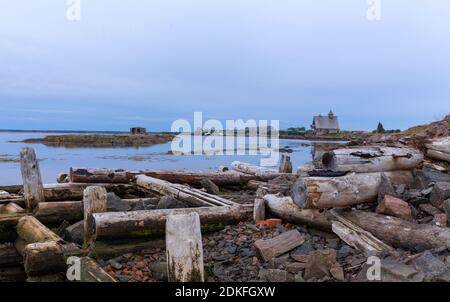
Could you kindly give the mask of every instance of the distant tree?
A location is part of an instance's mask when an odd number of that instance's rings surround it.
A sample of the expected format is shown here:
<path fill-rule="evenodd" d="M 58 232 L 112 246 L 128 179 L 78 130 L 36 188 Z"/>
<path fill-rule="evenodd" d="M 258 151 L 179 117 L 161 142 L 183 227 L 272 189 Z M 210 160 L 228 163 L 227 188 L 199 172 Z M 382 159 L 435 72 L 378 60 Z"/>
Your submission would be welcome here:
<path fill-rule="evenodd" d="M 385 130 L 382 124 L 381 123 L 380 121 L 377 126 L 376 132 L 379 133 L 384 133 L 385 131 Z"/>

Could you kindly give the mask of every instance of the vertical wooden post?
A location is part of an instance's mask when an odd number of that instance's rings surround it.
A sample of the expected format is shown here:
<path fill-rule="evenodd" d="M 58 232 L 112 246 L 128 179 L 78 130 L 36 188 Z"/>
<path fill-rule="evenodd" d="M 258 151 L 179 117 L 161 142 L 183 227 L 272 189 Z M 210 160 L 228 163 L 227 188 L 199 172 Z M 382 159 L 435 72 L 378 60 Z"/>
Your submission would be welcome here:
<path fill-rule="evenodd" d="M 191 214 L 169 215 L 166 222 L 166 250 L 169 282 L 204 282 L 203 250 L 199 215 L 196 213 L 189 213 Z"/>
<path fill-rule="evenodd" d="M 290 160 L 290 156 L 284 155 L 282 155 L 282 157 L 279 169 L 279 173 L 292 173 L 293 167 L 292 169 L 292 164 Z"/>
<path fill-rule="evenodd" d="M 254 202 L 254 207 L 253 218 L 255 223 L 257 223 L 260 221 L 265 220 L 265 203 L 264 199 L 258 198 L 256 198 Z"/>
<path fill-rule="evenodd" d="M 84 244 L 85 246 L 89 245 L 92 239 L 93 230 L 92 223 L 90 217 L 93 213 L 97 213 L 106 212 L 107 194 L 105 187 L 93 186 L 85 188 L 84 193 L 83 201 L 84 207 Z"/>
<path fill-rule="evenodd" d="M 33 209 L 40 202 L 45 202 L 45 198 L 40 171 L 39 164 L 35 152 L 33 148 L 26 147 L 21 149 L 20 153 L 21 169 L 22 176 L 23 182 L 23 187 L 26 207 L 29 209 Z"/>

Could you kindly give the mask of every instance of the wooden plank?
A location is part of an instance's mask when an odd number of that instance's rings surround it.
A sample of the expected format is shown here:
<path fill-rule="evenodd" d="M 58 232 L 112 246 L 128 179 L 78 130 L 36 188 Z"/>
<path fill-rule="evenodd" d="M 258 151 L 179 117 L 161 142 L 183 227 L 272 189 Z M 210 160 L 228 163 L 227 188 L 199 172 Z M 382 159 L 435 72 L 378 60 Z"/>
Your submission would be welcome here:
<path fill-rule="evenodd" d="M 277 257 L 295 248 L 304 243 L 305 239 L 297 230 L 292 230 L 283 233 L 271 239 L 267 239 L 265 240 L 261 239 L 257 240 L 254 244 L 259 254 L 264 260 L 264 261 L 268 261 L 273 258 Z"/>

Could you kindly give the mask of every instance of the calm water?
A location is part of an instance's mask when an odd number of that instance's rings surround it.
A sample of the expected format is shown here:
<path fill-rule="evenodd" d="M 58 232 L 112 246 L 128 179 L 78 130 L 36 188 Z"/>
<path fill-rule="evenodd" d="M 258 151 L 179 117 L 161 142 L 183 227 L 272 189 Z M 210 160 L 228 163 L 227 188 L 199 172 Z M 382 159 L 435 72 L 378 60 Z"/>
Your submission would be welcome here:
<path fill-rule="evenodd" d="M 155 169 L 198 170 L 216 170 L 219 165 L 229 165 L 232 161 L 237 160 L 259 165 L 260 155 L 182 155 L 178 156 L 167 154 L 171 147 L 170 143 L 145 147 L 113 148 L 78 148 L 50 147 L 40 144 L 13 143 L 9 141 L 19 141 L 29 138 L 45 137 L 51 133 L 26 133 L 0 132 L 0 185 L 21 184 L 20 164 L 14 161 L 18 160 L 20 148 L 26 146 L 30 146 L 34 148 L 39 159 L 42 176 L 45 183 L 51 183 L 56 182 L 56 175 L 61 172 L 67 172 L 71 166 L 78 167 L 119 168 L 128 170 Z M 290 155 L 294 168 L 303 163 L 311 161 L 311 147 L 314 142 L 299 140 L 280 140 L 280 147 L 288 146 L 294 150 Z"/>

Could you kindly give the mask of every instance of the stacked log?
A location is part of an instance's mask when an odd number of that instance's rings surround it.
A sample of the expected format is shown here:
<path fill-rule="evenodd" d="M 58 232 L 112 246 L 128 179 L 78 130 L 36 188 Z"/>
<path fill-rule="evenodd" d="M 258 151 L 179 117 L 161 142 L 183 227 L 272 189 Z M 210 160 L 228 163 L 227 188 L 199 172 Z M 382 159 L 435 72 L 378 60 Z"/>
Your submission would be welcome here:
<path fill-rule="evenodd" d="M 258 176 L 270 179 L 274 178 L 280 175 L 279 171 L 278 170 L 254 165 L 247 163 L 236 161 L 235 161 L 231 163 L 231 165 L 232 169 L 238 172 L 239 172 L 250 175 Z"/>
<path fill-rule="evenodd" d="M 322 155 L 322 165 L 325 170 L 338 171 L 348 171 L 361 173 L 394 171 L 403 170 L 411 170 L 419 166 L 422 162 L 424 158 L 422 153 L 418 150 L 410 148 L 404 148 L 382 147 L 375 146 L 371 147 L 364 147 L 337 149 L 332 151 L 326 152 Z"/>

